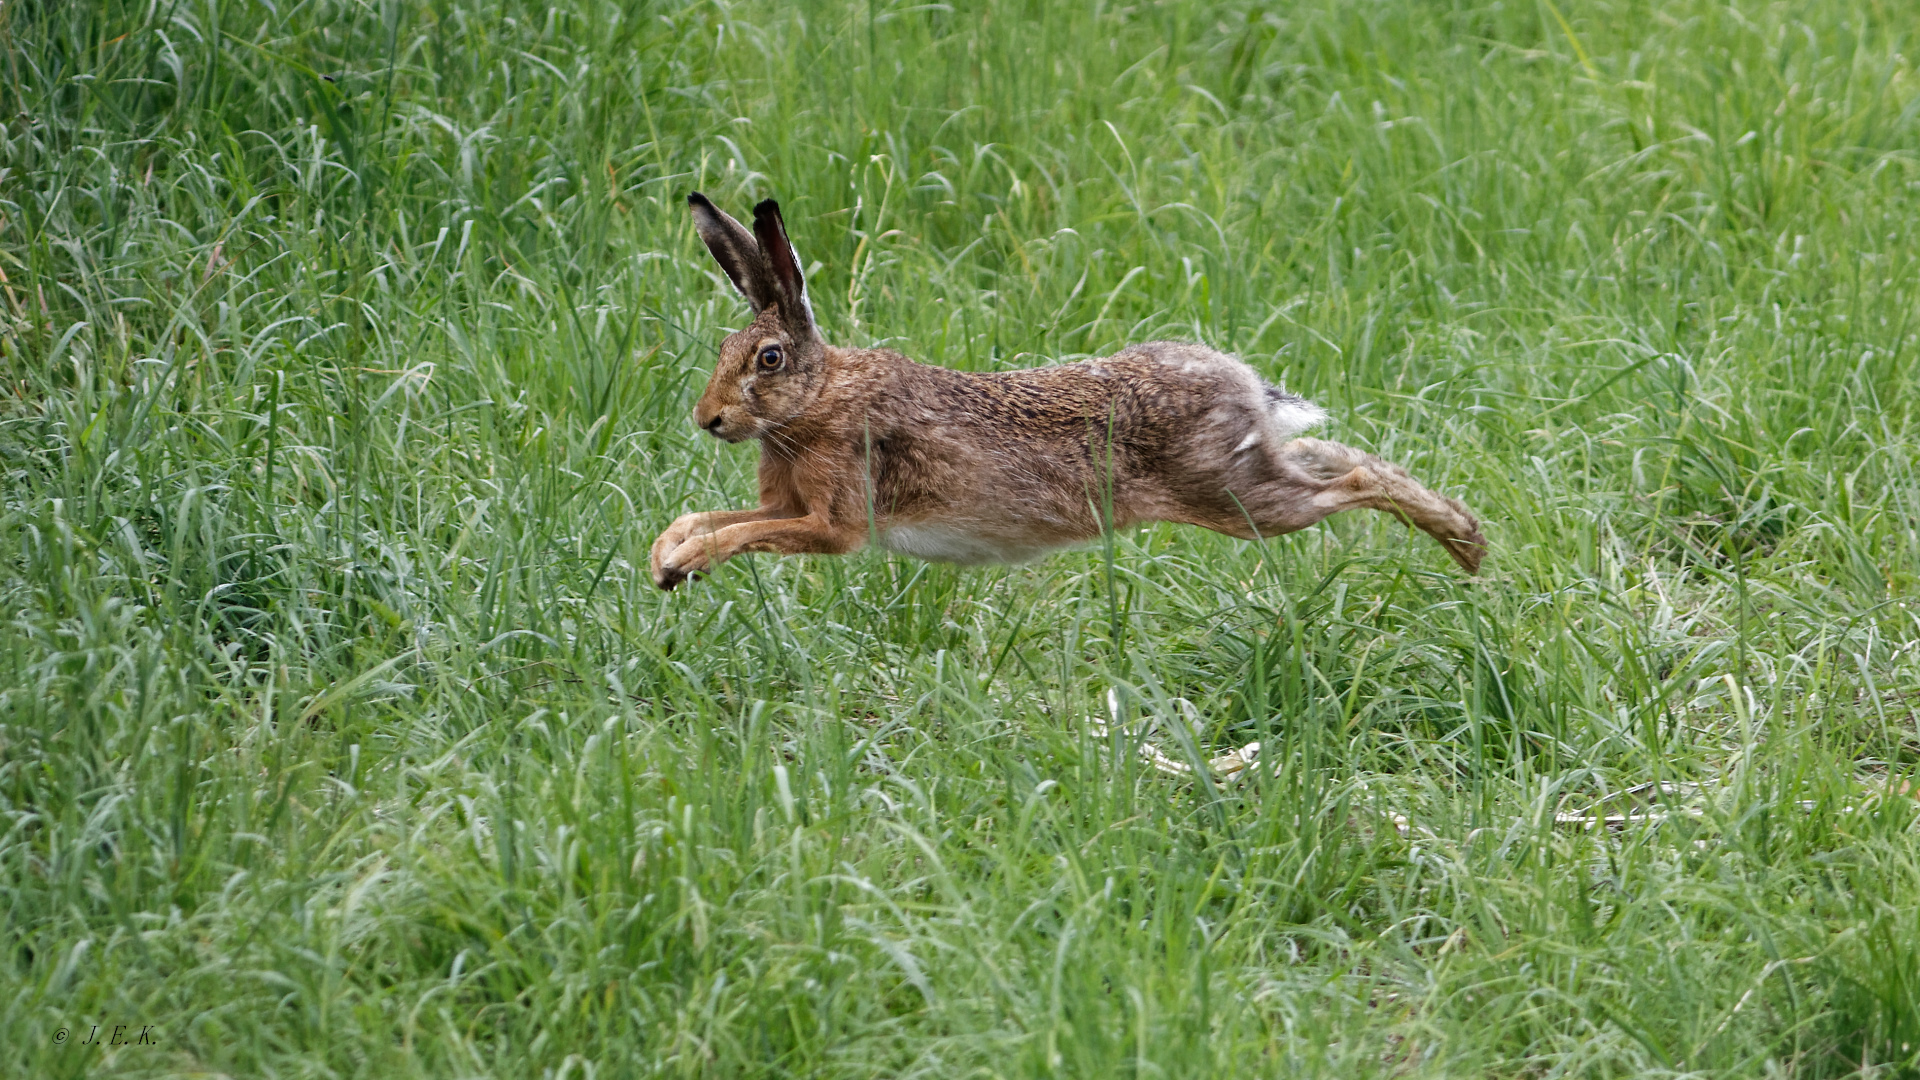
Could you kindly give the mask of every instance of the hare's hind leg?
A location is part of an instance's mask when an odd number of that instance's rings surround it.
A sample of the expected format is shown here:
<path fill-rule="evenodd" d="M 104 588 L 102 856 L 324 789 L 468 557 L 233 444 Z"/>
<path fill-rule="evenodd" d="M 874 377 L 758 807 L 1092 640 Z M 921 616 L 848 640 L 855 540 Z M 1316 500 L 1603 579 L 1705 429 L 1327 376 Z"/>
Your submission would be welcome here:
<path fill-rule="evenodd" d="M 1302 437 L 1286 443 L 1278 452 L 1282 475 L 1242 500 L 1253 523 L 1264 536 L 1294 531 L 1349 509 L 1364 508 L 1386 512 L 1434 537 L 1469 574 L 1477 571 L 1487 547 L 1475 518 L 1462 503 L 1424 487 L 1399 466 L 1344 444 Z"/>

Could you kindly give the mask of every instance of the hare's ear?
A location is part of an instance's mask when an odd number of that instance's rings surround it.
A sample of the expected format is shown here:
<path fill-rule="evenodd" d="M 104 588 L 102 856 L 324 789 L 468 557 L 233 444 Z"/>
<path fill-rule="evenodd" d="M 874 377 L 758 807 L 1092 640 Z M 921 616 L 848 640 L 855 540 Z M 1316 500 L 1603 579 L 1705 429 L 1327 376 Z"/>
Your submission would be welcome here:
<path fill-rule="evenodd" d="M 754 232 L 776 288 L 783 318 L 789 334 L 797 340 L 813 336 L 816 332 L 797 253 L 788 238 L 777 202 L 768 198 L 754 207 Z"/>
<path fill-rule="evenodd" d="M 687 198 L 697 231 L 713 257 L 757 314 L 778 301 L 780 297 L 767 263 L 754 237 L 744 226 L 716 207 L 702 194 L 694 191 Z"/>

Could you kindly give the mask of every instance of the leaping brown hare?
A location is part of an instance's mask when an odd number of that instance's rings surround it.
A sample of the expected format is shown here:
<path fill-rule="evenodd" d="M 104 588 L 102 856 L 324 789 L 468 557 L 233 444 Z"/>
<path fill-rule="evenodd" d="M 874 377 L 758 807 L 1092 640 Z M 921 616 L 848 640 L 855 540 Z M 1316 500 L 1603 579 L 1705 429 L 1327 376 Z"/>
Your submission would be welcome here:
<path fill-rule="evenodd" d="M 974 374 L 919 364 L 890 349 L 839 349 L 822 339 L 807 300 L 800 263 L 774 200 L 756 205 L 752 233 L 697 192 L 688 197 L 697 231 L 713 256 L 757 314 L 749 326 L 726 337 L 693 419 L 699 427 L 728 442 L 761 441 L 758 508 L 683 514 L 651 546 L 652 580 L 666 590 L 743 552 L 847 554 L 872 539 L 885 548 L 929 560 L 976 564 L 1015 562 L 1142 522 L 1183 522 L 1252 541 L 1296 531 L 1350 508 L 1382 510 L 1432 535 L 1469 574 L 1477 570 L 1487 546 L 1475 519 L 1461 503 L 1425 488 L 1400 467 L 1340 443 L 1297 437 L 1326 416 L 1313 403 L 1266 383 L 1244 362 L 1203 345 L 1170 342 L 1137 344 L 1109 357 L 1026 370 Z"/>

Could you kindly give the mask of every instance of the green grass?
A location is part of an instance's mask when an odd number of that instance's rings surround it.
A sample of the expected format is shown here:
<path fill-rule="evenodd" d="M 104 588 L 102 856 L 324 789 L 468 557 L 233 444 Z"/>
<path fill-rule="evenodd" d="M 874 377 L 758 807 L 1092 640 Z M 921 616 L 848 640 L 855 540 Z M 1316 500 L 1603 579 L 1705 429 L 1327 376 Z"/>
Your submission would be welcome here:
<path fill-rule="evenodd" d="M 0 596 L 0 1070 L 19 1076 L 1920 1076 L 1920 856 L 1913 801 L 1889 794 L 1920 758 L 1915 314 L 1920 306 L 1920 12 L 1877 0 L 1137 4 L 466 3 L 455 0 L 32 0 L 0 6 L 0 308 Z M 686 220 L 691 188 L 733 210 L 780 197 L 829 339 L 976 370 L 1033 364 L 1159 336 L 1207 340 L 1329 407 L 1333 436 L 1395 459 L 1476 510 L 1494 547 L 1479 581 L 1384 517 L 1354 518 L 1261 545 L 1163 526 L 1017 568 L 959 570 L 884 556 L 740 560 L 670 596 L 648 583 L 647 544 L 679 512 L 749 503 L 754 452 L 704 438 L 687 420 L 722 331 L 744 317 Z M 1180 782 L 1137 758 L 1140 739 L 1186 759 L 1261 739 L 1272 767 L 1240 786 Z M 1607 831 L 1556 824 L 1555 816 L 1641 809 L 1661 818 Z M 103 1047 L 113 1025 L 152 1026 L 158 1044 Z"/>

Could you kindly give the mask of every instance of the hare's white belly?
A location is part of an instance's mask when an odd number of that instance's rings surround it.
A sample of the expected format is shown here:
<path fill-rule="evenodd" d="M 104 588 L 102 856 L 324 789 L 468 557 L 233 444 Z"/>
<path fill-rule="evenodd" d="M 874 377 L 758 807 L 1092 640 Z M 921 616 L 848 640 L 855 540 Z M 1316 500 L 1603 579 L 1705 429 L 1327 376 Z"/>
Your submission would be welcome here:
<path fill-rule="evenodd" d="M 879 536 L 879 544 L 892 551 L 930 561 L 965 564 L 1016 563 L 1036 558 L 1057 545 L 973 532 L 939 524 L 916 524 L 890 527 Z"/>

